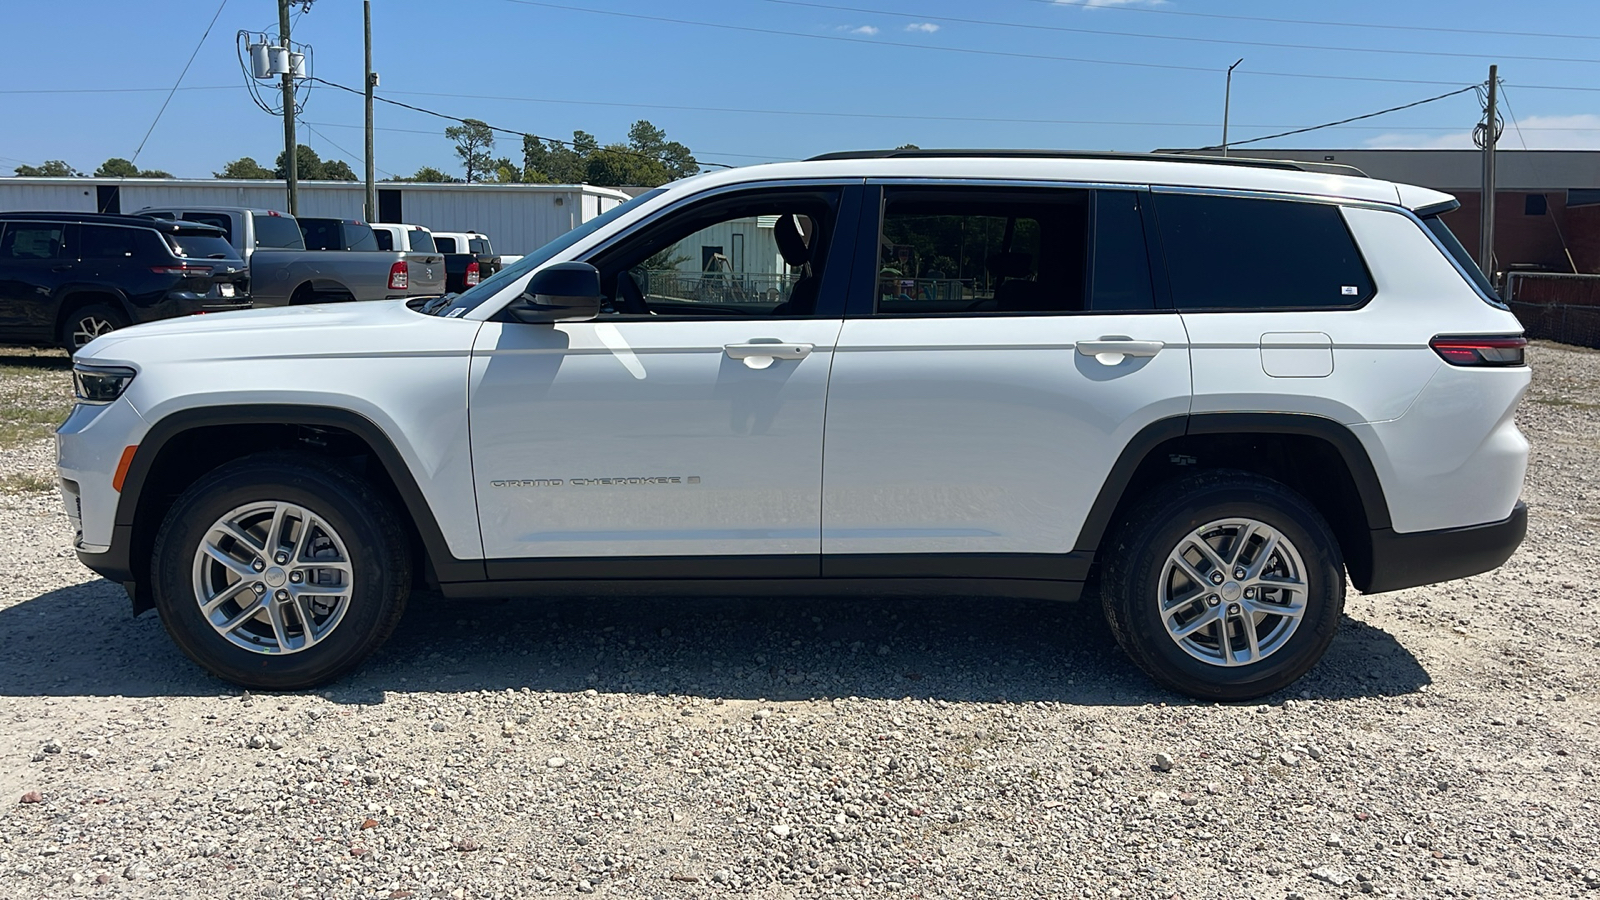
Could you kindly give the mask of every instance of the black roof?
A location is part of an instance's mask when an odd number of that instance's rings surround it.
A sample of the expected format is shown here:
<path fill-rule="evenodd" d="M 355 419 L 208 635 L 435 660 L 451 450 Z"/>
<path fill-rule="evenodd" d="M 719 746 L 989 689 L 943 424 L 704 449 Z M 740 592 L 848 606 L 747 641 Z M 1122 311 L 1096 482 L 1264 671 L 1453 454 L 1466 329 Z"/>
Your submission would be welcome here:
<path fill-rule="evenodd" d="M 908 158 L 1046 158 L 1131 160 L 1269 168 L 1362 177 L 1367 175 L 1356 167 L 1337 164 L 1239 157 L 1224 157 L 1134 152 L 1003 149 L 893 149 L 837 152 L 811 157 L 809 161 Z"/>
<path fill-rule="evenodd" d="M 160 219 L 149 216 L 55 211 L 0 211 L 0 221 L 19 220 L 89 224 L 106 224 L 148 228 L 169 233 L 181 230 L 192 234 L 206 232 L 224 236 L 226 231 L 216 226 L 195 222 Z"/>

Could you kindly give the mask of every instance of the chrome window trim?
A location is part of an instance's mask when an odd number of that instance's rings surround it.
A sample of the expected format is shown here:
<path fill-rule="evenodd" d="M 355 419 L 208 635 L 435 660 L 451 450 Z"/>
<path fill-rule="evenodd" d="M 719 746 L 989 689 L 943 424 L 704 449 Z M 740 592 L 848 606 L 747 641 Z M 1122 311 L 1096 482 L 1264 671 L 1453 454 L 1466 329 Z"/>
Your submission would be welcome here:
<path fill-rule="evenodd" d="M 865 183 L 870 186 L 902 186 L 1015 188 L 1022 189 L 1035 188 L 1089 190 L 1125 190 L 1146 191 L 1152 189 L 1148 183 L 1123 183 L 1065 180 L 984 178 L 949 178 L 880 176 L 865 179 Z"/>

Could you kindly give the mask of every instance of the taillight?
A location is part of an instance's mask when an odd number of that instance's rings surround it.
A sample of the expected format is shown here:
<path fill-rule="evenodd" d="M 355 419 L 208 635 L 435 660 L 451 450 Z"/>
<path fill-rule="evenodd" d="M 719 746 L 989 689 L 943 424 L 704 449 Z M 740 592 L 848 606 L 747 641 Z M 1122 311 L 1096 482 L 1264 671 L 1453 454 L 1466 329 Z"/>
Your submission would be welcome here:
<path fill-rule="evenodd" d="M 408 269 L 406 261 L 399 261 L 392 264 L 389 274 L 388 285 L 389 290 L 406 290 L 408 285 Z"/>
<path fill-rule="evenodd" d="M 1430 341 L 1431 348 L 1446 362 L 1456 366 L 1479 367 L 1508 367 L 1525 365 L 1526 338 L 1522 336 L 1437 336 Z"/>
<path fill-rule="evenodd" d="M 468 286 L 474 286 L 480 283 L 480 267 L 478 262 L 474 261 L 468 264 L 465 271 L 464 283 Z"/>
<path fill-rule="evenodd" d="M 176 275 L 188 277 L 201 277 L 210 278 L 214 273 L 212 266 L 196 265 L 171 265 L 151 267 L 151 271 L 157 274 Z"/>

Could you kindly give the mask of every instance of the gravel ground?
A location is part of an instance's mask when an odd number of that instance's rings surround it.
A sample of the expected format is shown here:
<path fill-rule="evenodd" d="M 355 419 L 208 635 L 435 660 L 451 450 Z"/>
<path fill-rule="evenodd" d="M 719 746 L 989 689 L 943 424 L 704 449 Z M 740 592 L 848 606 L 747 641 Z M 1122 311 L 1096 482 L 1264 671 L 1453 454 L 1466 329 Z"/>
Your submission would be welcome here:
<path fill-rule="evenodd" d="M 1596 790 L 1600 496 L 1600 354 L 1543 345 L 1532 350 L 1536 386 L 1520 417 L 1535 449 L 1525 497 L 1534 510 L 1527 544 L 1499 572 L 1425 589 L 1350 599 L 1341 632 L 1322 665 L 1287 693 L 1252 705 L 1199 705 L 1156 689 L 1117 652 L 1094 604 L 935 600 L 437 602 L 418 596 L 395 638 L 358 674 L 321 693 L 251 696 L 202 674 L 168 642 L 153 614 L 130 621 L 123 592 L 78 566 L 54 495 L 13 489 L 0 497 L 0 849 L 0 896 L 397 898 L 566 896 L 959 897 L 1572 897 L 1600 888 L 1600 815 Z M 48 440 L 0 452 L 0 474 L 50 475 Z"/>

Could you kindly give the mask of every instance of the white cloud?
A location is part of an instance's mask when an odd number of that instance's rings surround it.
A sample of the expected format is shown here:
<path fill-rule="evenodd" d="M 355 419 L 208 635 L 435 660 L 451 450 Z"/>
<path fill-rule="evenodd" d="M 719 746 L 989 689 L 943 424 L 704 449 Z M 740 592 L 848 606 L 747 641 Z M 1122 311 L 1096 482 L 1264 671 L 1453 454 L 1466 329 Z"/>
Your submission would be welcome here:
<path fill-rule="evenodd" d="M 905 30 L 909 32 L 917 32 L 931 34 L 940 30 L 940 25 L 933 23 L 911 23 L 905 26 Z"/>
<path fill-rule="evenodd" d="M 1519 120 L 1521 136 L 1508 118 L 1499 141 L 1500 149 L 1521 150 L 1525 139 L 1528 149 L 1600 149 L 1600 115 L 1590 114 L 1548 116 L 1536 115 Z M 1463 131 L 1444 134 L 1422 134 L 1402 132 L 1385 133 L 1365 140 L 1364 145 L 1371 148 L 1432 149 L 1474 149 L 1471 132 Z"/>
<path fill-rule="evenodd" d="M 877 27 L 870 25 L 852 26 L 842 25 L 836 27 L 836 30 L 852 34 L 867 36 L 877 35 L 880 31 Z"/>

